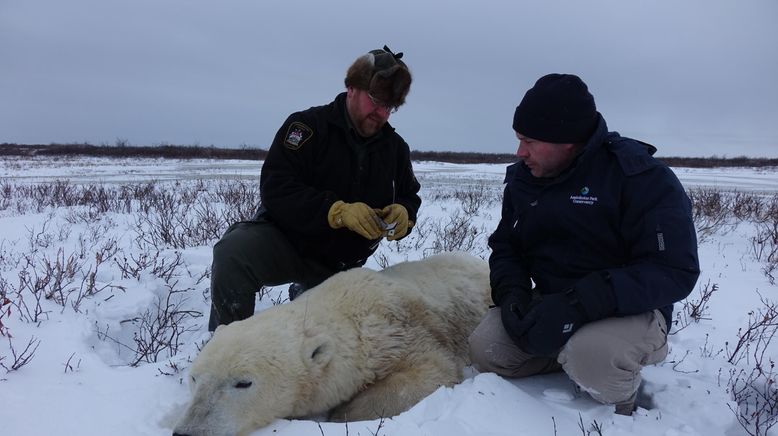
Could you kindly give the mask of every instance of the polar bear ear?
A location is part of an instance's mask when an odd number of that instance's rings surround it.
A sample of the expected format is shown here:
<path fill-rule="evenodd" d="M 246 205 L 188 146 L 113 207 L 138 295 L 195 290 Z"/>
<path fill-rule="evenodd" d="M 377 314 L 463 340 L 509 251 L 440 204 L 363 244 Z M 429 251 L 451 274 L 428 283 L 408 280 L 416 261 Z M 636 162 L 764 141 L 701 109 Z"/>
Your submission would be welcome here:
<path fill-rule="evenodd" d="M 319 333 L 309 337 L 308 338 L 307 334 L 303 342 L 302 355 L 303 361 L 308 368 L 314 368 L 318 369 L 322 368 L 328 364 L 332 357 L 334 352 L 334 344 L 330 336 L 325 333 Z"/>

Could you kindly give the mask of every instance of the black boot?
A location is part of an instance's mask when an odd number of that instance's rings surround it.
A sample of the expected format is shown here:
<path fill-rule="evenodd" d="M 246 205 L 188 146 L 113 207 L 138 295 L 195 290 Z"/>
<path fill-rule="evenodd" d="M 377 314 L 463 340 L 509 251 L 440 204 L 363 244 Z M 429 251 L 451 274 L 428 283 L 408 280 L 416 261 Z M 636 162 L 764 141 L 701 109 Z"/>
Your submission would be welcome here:
<path fill-rule="evenodd" d="M 291 283 L 289 286 L 288 291 L 289 301 L 291 301 L 298 297 L 301 294 L 307 290 L 307 286 L 306 288 L 303 284 L 297 283 Z"/>

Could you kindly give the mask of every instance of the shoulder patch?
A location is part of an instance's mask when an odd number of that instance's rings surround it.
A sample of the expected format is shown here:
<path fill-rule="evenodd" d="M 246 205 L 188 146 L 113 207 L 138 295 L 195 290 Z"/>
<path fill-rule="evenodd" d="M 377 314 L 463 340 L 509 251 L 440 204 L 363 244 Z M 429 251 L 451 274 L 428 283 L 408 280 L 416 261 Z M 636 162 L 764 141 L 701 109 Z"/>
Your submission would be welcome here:
<path fill-rule="evenodd" d="M 295 121 L 289 125 L 284 142 L 285 147 L 292 150 L 296 150 L 298 149 L 313 136 L 313 130 L 304 123 Z"/>

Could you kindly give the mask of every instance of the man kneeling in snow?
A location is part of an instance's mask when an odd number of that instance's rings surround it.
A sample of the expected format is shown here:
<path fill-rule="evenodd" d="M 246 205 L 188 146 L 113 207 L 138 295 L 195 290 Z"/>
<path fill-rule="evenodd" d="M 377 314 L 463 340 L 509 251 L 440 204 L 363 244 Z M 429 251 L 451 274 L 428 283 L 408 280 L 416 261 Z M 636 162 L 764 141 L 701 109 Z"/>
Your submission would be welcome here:
<path fill-rule="evenodd" d="M 477 369 L 513 378 L 564 370 L 575 383 L 602 403 L 615 405 L 617 413 L 630 415 L 634 409 L 643 366 L 661 362 L 667 355 L 667 333 L 674 303 L 689 295 L 699 275 L 696 235 L 691 213 L 691 204 L 678 179 L 669 168 L 652 157 L 655 147 L 609 132 L 585 84 L 576 75 L 552 74 L 540 78 L 515 110 L 513 126 L 520 144 L 516 155 L 522 160 L 508 167 L 501 220 L 490 238 L 490 281 L 495 304 L 470 337 L 470 355 Z"/>

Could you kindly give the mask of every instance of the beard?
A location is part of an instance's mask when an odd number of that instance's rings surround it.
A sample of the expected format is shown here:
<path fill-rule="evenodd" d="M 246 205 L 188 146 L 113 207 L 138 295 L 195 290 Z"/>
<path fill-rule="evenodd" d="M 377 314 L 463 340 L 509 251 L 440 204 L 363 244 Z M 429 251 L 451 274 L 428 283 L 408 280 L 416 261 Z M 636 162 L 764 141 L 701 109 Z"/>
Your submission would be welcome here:
<path fill-rule="evenodd" d="M 370 137 L 376 134 L 383 126 L 386 122 L 388 121 L 384 119 L 373 114 L 369 114 L 354 123 L 357 130 L 360 135 L 364 137 Z"/>

